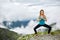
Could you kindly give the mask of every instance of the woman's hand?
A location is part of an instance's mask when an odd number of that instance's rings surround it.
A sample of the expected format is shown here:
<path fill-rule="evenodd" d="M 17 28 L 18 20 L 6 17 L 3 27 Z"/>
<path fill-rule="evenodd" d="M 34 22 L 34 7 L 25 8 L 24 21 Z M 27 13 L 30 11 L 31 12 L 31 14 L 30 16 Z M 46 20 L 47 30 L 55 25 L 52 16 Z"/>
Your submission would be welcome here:
<path fill-rule="evenodd" d="M 40 15 L 37 19 L 37 21 L 40 21 L 41 17 L 40 19 Z"/>
<path fill-rule="evenodd" d="M 41 19 L 37 18 L 37 22 L 38 21 Z"/>
<path fill-rule="evenodd" d="M 46 20 L 47 22 L 47 19 Z"/>
<path fill-rule="evenodd" d="M 45 15 L 44 16 L 45 21 L 47 21 L 47 19 Z"/>

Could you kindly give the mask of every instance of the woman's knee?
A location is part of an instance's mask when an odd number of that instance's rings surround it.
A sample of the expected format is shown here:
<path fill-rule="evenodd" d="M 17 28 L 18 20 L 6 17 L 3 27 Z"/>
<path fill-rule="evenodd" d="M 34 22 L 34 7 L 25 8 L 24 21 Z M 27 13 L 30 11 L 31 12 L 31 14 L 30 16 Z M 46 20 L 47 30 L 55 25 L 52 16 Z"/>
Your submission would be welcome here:
<path fill-rule="evenodd" d="M 50 31 L 52 28 L 53 27 L 49 27 Z"/>
<path fill-rule="evenodd" d="M 36 30 L 36 28 L 33 29 Z"/>
<path fill-rule="evenodd" d="M 39 23 L 38 25 L 34 27 L 34 31 L 35 30 L 40 27 Z"/>

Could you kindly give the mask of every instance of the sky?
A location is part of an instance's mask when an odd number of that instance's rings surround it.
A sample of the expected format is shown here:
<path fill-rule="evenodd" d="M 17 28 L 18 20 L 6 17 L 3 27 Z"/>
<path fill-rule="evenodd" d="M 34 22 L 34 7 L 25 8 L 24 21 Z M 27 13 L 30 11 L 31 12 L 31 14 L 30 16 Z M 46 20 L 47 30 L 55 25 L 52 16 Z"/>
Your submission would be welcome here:
<path fill-rule="evenodd" d="M 60 0 L 0 0 L 0 22 L 4 20 L 14 21 L 19 20 L 24 20 L 28 19 L 26 20 L 31 19 L 36 19 L 39 15 L 39 11 L 42 9 L 44 9 L 46 17 L 47 17 L 48 21 L 48 22 L 53 21 L 55 21 L 60 22 L 59 20 L 60 20 L 59 16 L 60 18 Z M 57 18 L 57 19 L 56 20 L 56 18 Z"/>
<path fill-rule="evenodd" d="M 40 9 L 44 9 L 46 13 L 45 13 L 47 15 L 48 14 L 52 15 L 52 14 L 56 14 L 58 12 L 58 14 L 60 13 L 59 10 L 60 10 L 60 0 L 0 0 L 0 15 L 1 15 L 1 17 L 4 20 L 6 19 L 6 20 L 18 20 L 18 19 L 23 20 L 23 19 L 30 19 L 31 18 L 33 19 L 33 18 L 37 18 L 39 14 Z M 52 12 L 51 14 L 50 12 Z M 53 10 L 54 10 L 54 11 Z M 52 11 L 53 11 L 53 12 Z M 54 13 L 55 12 L 55 13 Z"/>
<path fill-rule="evenodd" d="M 26 20 L 31 19 L 35 19 L 39 16 L 39 12 L 42 8 L 45 12 L 45 14 L 48 20 L 48 23 L 54 22 L 60 22 L 60 17 L 59 19 L 60 15 L 60 0 L 0 0 L 0 22 L 2 22 L 4 20 L 13 21 L 20 20 L 24 20 L 28 19 Z M 57 18 L 57 19 L 56 20 L 56 18 Z M 52 22 L 50 22 L 50 21 L 51 21 Z M 58 24 L 59 24 L 60 23 L 58 23 Z"/>
<path fill-rule="evenodd" d="M 45 11 L 45 15 L 46 15 L 48 21 L 47 21 L 47 24 L 50 24 L 56 22 L 57 23 L 57 27 L 60 28 L 59 26 L 60 26 L 60 0 L 0 0 L 0 23 L 5 20 L 8 20 L 8 21 L 16 21 L 16 20 L 28 20 L 28 19 L 36 19 L 39 16 L 39 12 L 42 9 Z M 19 32 L 20 28 L 17 27 L 16 29 L 11 29 L 17 32 Z M 27 30 L 28 28 L 23 30 Z M 26 32 L 29 32 L 30 30 Z M 33 25 L 31 24 L 31 26 Z M 30 27 L 29 27 L 30 28 Z M 17 29 L 18 29 L 18 30 Z M 17 31 L 16 30 L 17 30 Z"/>

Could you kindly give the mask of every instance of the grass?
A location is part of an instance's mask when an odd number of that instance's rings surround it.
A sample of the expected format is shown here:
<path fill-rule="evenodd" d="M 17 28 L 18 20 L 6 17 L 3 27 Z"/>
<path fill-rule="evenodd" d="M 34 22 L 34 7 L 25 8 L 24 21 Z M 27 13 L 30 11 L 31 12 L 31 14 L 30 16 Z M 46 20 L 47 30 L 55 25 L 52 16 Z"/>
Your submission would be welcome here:
<path fill-rule="evenodd" d="M 60 30 L 55 30 L 57 31 L 51 32 L 51 35 L 55 35 L 60 34 Z"/>
<path fill-rule="evenodd" d="M 0 40 L 17 40 L 18 37 L 20 37 L 18 34 L 12 31 L 10 31 L 7 29 L 0 28 Z"/>
<path fill-rule="evenodd" d="M 18 40 L 27 40 L 33 37 L 34 37 L 35 34 L 27 34 L 29 35 L 22 36 L 17 39 Z M 51 32 L 51 35 L 55 35 L 60 34 L 60 30 L 56 30 L 56 31 Z M 48 34 L 47 30 L 46 32 L 38 32 L 37 35 L 44 35 Z"/>
<path fill-rule="evenodd" d="M 20 35 L 12 31 L 10 31 L 6 29 L 1 29 L 0 27 L 0 40 L 29 40 L 29 39 L 34 37 L 36 35 L 34 34 L 29 34 L 22 36 L 24 35 Z M 51 35 L 56 35 L 60 34 L 60 30 L 56 30 L 56 31 L 51 32 Z M 38 32 L 37 35 L 44 35 L 48 34 L 47 30 L 46 32 Z"/>

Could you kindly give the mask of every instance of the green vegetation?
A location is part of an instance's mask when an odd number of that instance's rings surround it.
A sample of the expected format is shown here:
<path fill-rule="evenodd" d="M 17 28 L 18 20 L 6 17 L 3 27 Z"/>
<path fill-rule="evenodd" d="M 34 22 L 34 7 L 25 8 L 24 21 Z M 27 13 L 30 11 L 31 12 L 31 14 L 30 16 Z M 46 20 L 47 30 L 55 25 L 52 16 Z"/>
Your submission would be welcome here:
<path fill-rule="evenodd" d="M 29 39 L 34 37 L 36 35 L 34 34 L 30 34 L 24 35 L 20 35 L 14 32 L 7 29 L 0 28 L 0 40 L 29 40 Z M 51 32 L 51 35 L 55 35 L 60 34 L 60 30 L 56 30 L 56 31 Z M 47 32 L 38 32 L 37 36 L 38 35 L 45 35 L 49 33 Z"/>
<path fill-rule="evenodd" d="M 9 29 L 4 29 L 0 28 L 0 40 L 18 40 L 16 39 L 20 36 L 16 33 L 8 30 Z"/>
<path fill-rule="evenodd" d="M 29 35 L 22 36 L 17 39 L 20 40 L 29 40 L 29 39 L 34 37 L 36 35 L 34 34 L 27 34 Z M 60 34 L 60 30 L 55 30 L 57 31 L 51 32 L 51 35 L 56 35 Z M 47 32 L 38 32 L 37 36 L 38 35 L 45 35 L 49 33 Z"/>
<path fill-rule="evenodd" d="M 60 34 L 60 30 L 57 30 L 50 33 L 53 35 L 55 35 Z"/>

